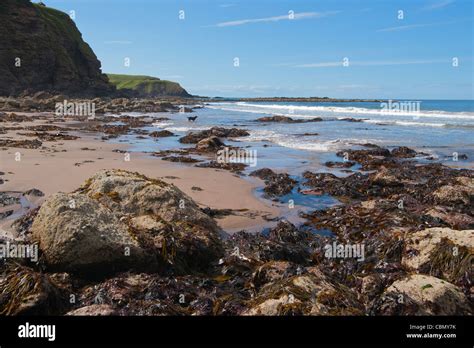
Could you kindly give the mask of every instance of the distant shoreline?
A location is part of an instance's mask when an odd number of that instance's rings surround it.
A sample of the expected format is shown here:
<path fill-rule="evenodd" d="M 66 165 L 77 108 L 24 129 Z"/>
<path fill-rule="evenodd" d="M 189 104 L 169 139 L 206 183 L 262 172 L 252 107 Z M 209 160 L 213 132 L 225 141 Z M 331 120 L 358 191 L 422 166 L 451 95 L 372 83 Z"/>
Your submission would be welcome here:
<path fill-rule="evenodd" d="M 216 97 L 210 98 L 196 97 L 204 99 L 208 102 L 213 102 L 232 101 L 239 102 L 237 101 L 264 102 L 385 102 L 388 100 L 382 99 L 343 99 L 323 97 L 264 97 L 242 98 L 232 98 Z"/>

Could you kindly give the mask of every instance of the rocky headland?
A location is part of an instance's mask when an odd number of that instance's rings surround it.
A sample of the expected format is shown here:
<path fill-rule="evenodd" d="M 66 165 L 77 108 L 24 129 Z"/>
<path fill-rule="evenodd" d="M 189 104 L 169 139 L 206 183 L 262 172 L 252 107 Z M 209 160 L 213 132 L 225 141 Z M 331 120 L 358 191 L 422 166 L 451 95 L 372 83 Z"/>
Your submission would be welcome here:
<path fill-rule="evenodd" d="M 52 91 L 65 94 L 79 94 L 88 96 L 97 95 L 104 95 L 113 92 L 114 88 L 109 84 L 106 76 L 101 73 L 101 64 L 91 48 L 83 39 L 73 20 L 66 13 L 38 4 L 34 4 L 27 0 L 4 0 L 0 5 L 0 41 L 2 48 L 2 53 L 0 57 L 0 95 L 16 95 L 26 91 L 31 94 L 40 91 Z"/>
<path fill-rule="evenodd" d="M 91 47 L 84 40 L 73 19 L 68 14 L 46 6 L 42 3 L 33 3 L 29 0 L 2 0 L 0 7 L 0 49 L 1 53 L 0 58 L 0 96 L 32 96 L 39 92 L 47 92 L 52 94 L 78 98 L 115 97 L 138 98 L 173 97 L 190 98 L 190 94 L 176 82 L 161 80 L 157 77 L 108 74 L 102 73 L 101 64 Z"/>

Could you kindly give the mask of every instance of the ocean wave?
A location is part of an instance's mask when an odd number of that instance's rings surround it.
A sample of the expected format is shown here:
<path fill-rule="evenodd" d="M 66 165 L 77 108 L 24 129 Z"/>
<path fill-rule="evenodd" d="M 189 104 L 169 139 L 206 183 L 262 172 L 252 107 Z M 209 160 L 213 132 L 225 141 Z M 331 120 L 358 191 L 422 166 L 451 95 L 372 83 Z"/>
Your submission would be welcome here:
<path fill-rule="evenodd" d="M 152 123 L 152 126 L 159 127 L 159 128 L 163 128 L 168 127 L 174 124 L 173 122 L 168 122 L 162 121 L 164 122 L 156 122 Z"/>
<path fill-rule="evenodd" d="M 213 103 L 212 105 L 206 105 L 206 108 L 212 109 L 216 109 L 226 111 L 238 111 L 250 113 L 261 114 L 273 114 L 273 112 L 264 112 L 260 110 L 245 110 L 237 108 L 216 107 L 215 105 L 222 105 L 226 103 Z M 237 105 L 234 103 L 227 103 L 229 105 Z"/>
<path fill-rule="evenodd" d="M 337 139 L 321 141 L 314 141 L 314 139 L 309 140 L 305 140 L 305 137 L 297 136 L 290 136 L 286 134 L 283 134 L 268 130 L 251 130 L 249 136 L 238 138 L 234 140 L 249 142 L 255 142 L 268 141 L 283 147 L 294 149 L 321 152 L 331 152 L 357 145 L 363 145 L 369 143 L 380 144 L 380 140 L 368 139 Z"/>
<path fill-rule="evenodd" d="M 429 110 L 417 112 L 412 112 L 388 111 L 380 109 L 371 109 L 359 107 L 347 106 L 313 106 L 291 105 L 267 104 L 254 104 L 245 102 L 223 103 L 214 103 L 211 105 L 207 105 L 207 107 L 220 109 L 230 111 L 238 111 L 256 113 L 275 113 L 283 111 L 287 111 L 285 114 L 289 116 L 294 115 L 294 111 L 311 112 L 322 112 L 369 115 L 390 116 L 413 117 L 447 118 L 458 119 L 466 119 L 474 121 L 474 113 L 466 112 L 449 112 L 437 110 Z M 306 115 L 303 117 L 309 117 L 322 116 L 320 115 Z"/>
<path fill-rule="evenodd" d="M 317 115 L 298 114 L 292 113 L 294 112 L 287 113 L 283 113 L 276 111 L 276 112 L 264 110 L 254 110 L 233 108 L 217 107 L 209 106 L 209 105 L 205 107 L 212 109 L 216 109 L 224 111 L 234 111 L 250 113 L 259 114 L 278 115 L 296 118 L 308 119 L 316 117 L 320 117 L 320 115 L 316 116 Z M 324 118 L 327 120 L 334 119 L 333 117 L 329 118 Z"/>
<path fill-rule="evenodd" d="M 417 126 L 438 127 L 444 127 L 448 125 L 445 123 L 438 123 L 420 122 L 400 121 L 392 121 L 377 119 L 371 119 L 369 120 L 365 120 L 362 122 L 377 124 L 397 125 L 406 126 Z"/>
<path fill-rule="evenodd" d="M 179 132 L 198 131 L 210 129 L 212 127 L 201 127 L 197 126 L 191 127 L 187 127 L 181 126 L 183 127 L 176 126 L 178 127 L 169 127 L 163 128 L 166 130 L 178 132 Z"/>
<path fill-rule="evenodd" d="M 275 131 L 265 130 L 250 130 L 250 135 L 243 137 L 238 137 L 234 139 L 237 141 L 247 141 L 251 142 L 258 141 L 265 141 L 284 136 L 283 134 L 276 133 Z"/>

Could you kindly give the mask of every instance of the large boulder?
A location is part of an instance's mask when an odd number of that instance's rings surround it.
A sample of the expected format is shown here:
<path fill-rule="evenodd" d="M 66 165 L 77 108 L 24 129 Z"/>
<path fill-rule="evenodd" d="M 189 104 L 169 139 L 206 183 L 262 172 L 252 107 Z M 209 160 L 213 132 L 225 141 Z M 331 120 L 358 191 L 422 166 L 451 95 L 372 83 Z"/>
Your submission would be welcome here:
<path fill-rule="evenodd" d="M 471 268 L 471 261 L 474 250 L 474 230 L 455 230 L 448 228 L 429 228 L 412 234 L 405 242 L 405 251 L 402 260 L 402 264 L 406 267 L 416 272 L 429 274 L 444 278 L 451 282 L 458 283 L 470 276 Z"/>
<path fill-rule="evenodd" d="M 81 271 L 88 274 L 92 272 L 99 274 L 128 269 L 151 269 L 169 267 L 180 273 L 191 271 L 202 271 L 208 268 L 211 262 L 220 257 L 222 249 L 220 235 L 221 231 L 212 218 L 202 212 L 190 198 L 173 185 L 135 173 L 119 170 L 105 170 L 97 173 L 74 193 L 54 195 L 43 204 L 32 226 L 33 238 L 39 241 L 40 248 L 44 253 L 49 266 L 58 270 L 71 271 Z"/>
<path fill-rule="evenodd" d="M 390 315 L 472 315 L 473 312 L 469 301 L 459 287 L 438 278 L 430 276 L 418 274 L 413 274 L 397 281 L 388 287 L 377 304 L 375 314 Z"/>
<path fill-rule="evenodd" d="M 177 225 L 188 224 L 195 225 L 207 229 L 211 233 L 217 233 L 219 229 L 213 219 L 203 212 L 192 199 L 172 184 L 156 179 L 152 179 L 138 173 L 121 170 L 104 170 L 97 173 L 85 182 L 86 183 L 75 192 L 86 194 L 111 210 L 120 214 L 124 214 L 137 221 L 147 216 L 159 222 Z"/>
<path fill-rule="evenodd" d="M 70 194 L 58 193 L 49 198 L 41 207 L 31 229 L 33 239 L 39 242 L 39 246 L 43 253 L 50 268 L 54 270 L 65 271 L 87 271 L 92 270 L 98 273 L 113 271 L 127 267 L 133 268 L 142 265 L 146 265 L 154 260 L 153 254 L 145 251 L 131 234 L 127 225 L 108 209 L 95 200 L 85 195 L 74 193 Z"/>

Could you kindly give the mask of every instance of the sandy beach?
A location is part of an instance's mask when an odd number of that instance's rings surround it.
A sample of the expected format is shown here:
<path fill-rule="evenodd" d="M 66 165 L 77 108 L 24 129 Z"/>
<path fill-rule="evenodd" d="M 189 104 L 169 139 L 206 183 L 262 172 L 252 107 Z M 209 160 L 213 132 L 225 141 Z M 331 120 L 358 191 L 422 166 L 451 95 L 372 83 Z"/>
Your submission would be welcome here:
<path fill-rule="evenodd" d="M 142 152 L 125 153 L 128 145 L 101 140 L 100 134 L 86 133 L 77 131 L 67 132 L 80 138 L 75 140 L 55 141 L 44 141 L 39 149 L 31 149 L 10 147 L 1 149 L 0 154 L 1 169 L 5 174 L 1 177 L 4 181 L 1 191 L 23 192 L 35 188 L 41 191 L 46 195 L 31 200 L 32 206 L 40 204 L 51 195 L 57 192 L 69 192 L 75 190 L 88 178 L 101 169 L 122 169 L 141 173 L 152 178 L 158 178 L 175 185 L 189 196 L 203 208 L 208 207 L 215 209 L 232 209 L 233 214 L 217 219 L 219 226 L 229 233 L 242 230 L 258 230 L 272 218 L 277 217 L 280 209 L 271 202 L 258 198 L 253 191 L 259 183 L 259 179 L 244 179 L 228 171 L 209 168 L 197 168 L 189 165 L 171 163 Z M 44 125 L 51 125 L 50 118 L 43 115 L 36 115 L 34 122 L 3 123 L 3 127 L 26 127 Z M 33 138 L 17 135 L 25 130 L 9 130 L 2 135 L 2 139 L 29 140 Z M 65 128 L 76 125 L 76 121 L 52 123 Z M 7 231 L 13 219 L 3 219 L 1 227 Z M 18 204 L 15 209 L 21 209 Z M 20 115 L 33 115 L 24 113 Z"/>

